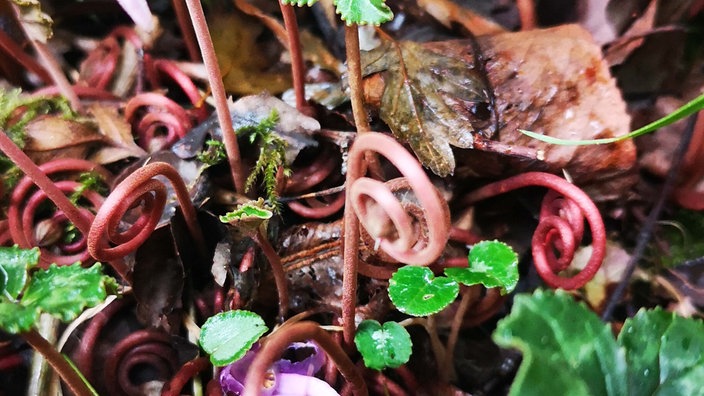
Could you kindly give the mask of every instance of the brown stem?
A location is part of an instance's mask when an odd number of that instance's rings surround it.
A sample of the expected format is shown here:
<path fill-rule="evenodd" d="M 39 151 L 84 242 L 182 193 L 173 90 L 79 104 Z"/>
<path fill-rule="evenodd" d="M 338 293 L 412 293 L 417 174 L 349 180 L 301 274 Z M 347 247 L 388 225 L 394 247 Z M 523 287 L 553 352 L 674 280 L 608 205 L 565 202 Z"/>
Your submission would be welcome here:
<path fill-rule="evenodd" d="M 521 31 L 531 30 L 536 27 L 535 5 L 533 0 L 517 0 L 516 5 L 518 9 L 521 25 Z"/>
<path fill-rule="evenodd" d="M 291 5 L 287 5 L 280 1 L 279 3 L 284 23 L 288 38 L 289 46 L 289 51 L 291 58 L 291 63 L 293 86 L 296 102 L 296 107 L 298 111 L 305 113 L 308 108 L 305 97 L 304 76 L 304 64 L 300 42 L 299 31 L 294 7 Z"/>
<path fill-rule="evenodd" d="M 195 34 L 184 0 L 172 0 L 172 6 L 174 10 L 181 33 L 183 39 L 189 56 L 189 59 L 194 62 L 198 62 L 201 60 L 199 48 L 196 39 Z"/>
<path fill-rule="evenodd" d="M 276 284 L 279 301 L 279 321 L 283 322 L 288 309 L 289 303 L 288 293 L 285 272 L 280 258 L 269 241 L 260 229 L 253 238 L 269 261 Z"/>
<path fill-rule="evenodd" d="M 352 108 L 354 122 L 358 133 L 365 133 L 371 130 L 364 104 L 363 85 L 362 81 L 360 51 L 359 43 L 358 24 L 345 25 L 345 42 L 349 85 L 350 87 L 350 97 Z M 364 154 L 367 165 L 375 177 L 380 178 L 383 174 L 378 159 L 372 152 Z"/>
<path fill-rule="evenodd" d="M 81 232 L 85 237 L 89 233 L 91 220 L 86 217 L 46 175 L 25 153 L 14 144 L 4 131 L 0 131 L 0 150 L 6 154 L 39 188 L 43 190 L 52 201 Z"/>
<path fill-rule="evenodd" d="M 255 358 L 250 367 L 246 378 L 243 396 L 255 396 L 260 394 L 261 386 L 264 382 L 267 371 L 271 366 L 283 353 L 291 343 L 311 340 L 320 346 L 335 363 L 341 374 L 352 387 L 355 395 L 364 396 L 368 394 L 364 380 L 350 359 L 332 337 L 315 322 L 305 321 L 282 327 L 277 331 L 266 337 L 262 348 Z"/>
<path fill-rule="evenodd" d="M 451 327 L 446 346 L 446 353 L 444 362 L 439 364 L 445 366 L 441 370 L 448 374 L 450 381 L 454 381 L 456 378 L 456 374 L 453 363 L 454 357 L 454 352 L 459 335 L 459 331 L 463 322 L 466 313 L 475 297 L 475 288 L 463 286 L 461 292 L 462 296 L 456 312 L 451 324 Z"/>
<path fill-rule="evenodd" d="M 227 102 L 226 94 L 213 44 L 210 36 L 203 9 L 199 0 L 185 0 L 188 8 L 206 69 L 209 83 L 212 90 L 218 121 L 221 127 L 229 164 L 233 181 L 237 192 L 244 193 L 245 179 L 244 174 L 242 170 L 240 153 L 236 135 L 233 126 Z"/>
<path fill-rule="evenodd" d="M 161 396 L 178 396 L 183 393 L 181 391 L 188 381 L 196 376 L 200 372 L 204 370 L 210 366 L 210 363 L 207 357 L 200 357 L 187 362 L 186 362 L 172 378 L 162 389 Z"/>
<path fill-rule="evenodd" d="M 67 361 L 65 357 L 60 353 L 45 339 L 35 330 L 33 329 L 21 334 L 22 338 L 33 348 L 38 352 L 43 355 L 46 360 L 59 375 L 73 393 L 78 396 L 92 396 L 93 393 L 80 376 Z"/>

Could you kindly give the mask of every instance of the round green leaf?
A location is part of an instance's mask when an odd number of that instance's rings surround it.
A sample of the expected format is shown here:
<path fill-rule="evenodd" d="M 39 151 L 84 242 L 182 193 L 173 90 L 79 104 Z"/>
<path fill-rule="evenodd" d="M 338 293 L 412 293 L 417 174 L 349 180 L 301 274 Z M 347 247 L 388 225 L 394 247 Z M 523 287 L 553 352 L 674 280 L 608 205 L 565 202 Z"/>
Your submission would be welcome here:
<path fill-rule="evenodd" d="M 425 267 L 413 266 L 406 266 L 399 269 L 390 279 L 388 291 L 392 301 L 399 311 L 415 316 L 426 316 L 439 312 L 455 300 L 459 292 L 459 286 L 457 282 L 445 277 L 435 277 L 431 270 Z"/>
<path fill-rule="evenodd" d="M 483 284 L 486 288 L 500 287 L 502 294 L 510 293 L 515 287 L 519 279 L 518 270 L 518 256 L 511 247 L 504 243 L 499 241 L 482 241 L 473 246 L 468 256 L 469 262 L 469 266 L 465 268 L 449 268 L 445 269 L 445 274 L 450 278 L 458 282 L 469 286 L 477 284 Z"/>
<path fill-rule="evenodd" d="M 234 310 L 220 313 L 209 318 L 202 327 L 199 342 L 204 351 L 210 355 L 211 362 L 216 366 L 224 366 L 241 358 L 268 329 L 260 316 L 253 312 L 242 310 Z"/>
<path fill-rule="evenodd" d="M 364 25 L 368 24 L 377 25 L 389 21 L 393 19 L 393 13 L 389 7 L 385 4 L 384 0 L 335 0 L 336 12 L 340 14 L 341 18 L 348 26 L 353 24 Z"/>
<path fill-rule="evenodd" d="M 402 326 L 395 322 L 387 322 L 382 325 L 377 320 L 365 320 L 359 326 L 355 335 L 355 344 L 362 355 L 366 367 L 377 370 L 381 370 L 387 367 L 396 368 L 408 362 L 412 349 L 412 344 L 410 336 L 406 329 Z"/>

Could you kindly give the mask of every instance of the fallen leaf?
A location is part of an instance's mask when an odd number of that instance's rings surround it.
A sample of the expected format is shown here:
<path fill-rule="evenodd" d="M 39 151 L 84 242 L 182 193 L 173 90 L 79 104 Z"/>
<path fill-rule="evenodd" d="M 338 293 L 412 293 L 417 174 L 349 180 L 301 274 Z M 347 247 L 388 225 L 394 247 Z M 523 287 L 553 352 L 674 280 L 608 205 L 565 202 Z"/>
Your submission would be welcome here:
<path fill-rule="evenodd" d="M 91 161 L 101 164 L 106 164 L 132 157 L 140 158 L 147 155 L 145 151 L 135 143 L 131 130 L 130 124 L 118 113 L 117 109 L 96 103 L 90 106 L 88 110 L 95 120 L 98 127 L 98 131 L 105 137 L 105 141 L 111 147 L 104 147 L 91 156 Z"/>
<path fill-rule="evenodd" d="M 73 120 L 69 120 L 53 115 L 39 116 L 30 122 L 25 128 L 26 140 L 25 151 L 36 163 L 40 164 L 56 158 L 76 158 L 85 159 L 89 152 L 103 143 L 103 138 L 96 130 L 85 123 Z"/>
<path fill-rule="evenodd" d="M 263 29 L 254 19 L 236 12 L 225 14 L 216 14 L 208 23 L 226 91 L 240 95 L 257 94 L 265 91 L 275 95 L 291 87 L 290 76 L 290 71 L 268 71 L 277 59 L 267 55 L 262 46 L 257 40 Z"/>
<path fill-rule="evenodd" d="M 446 55 L 442 52 L 432 50 L 418 43 L 405 41 L 397 43 L 387 42 L 380 47 L 362 55 L 363 76 L 383 71 L 385 87 L 381 100 L 380 116 L 389 126 L 396 137 L 409 144 L 421 162 L 439 176 L 446 176 L 454 172 L 455 162 L 450 145 L 465 148 L 473 148 L 474 134 L 479 133 L 488 139 L 495 133 L 492 110 L 492 93 L 481 73 L 474 66 L 474 61 Z"/>
<path fill-rule="evenodd" d="M 11 0 L 17 7 L 19 19 L 23 26 L 26 34 L 30 40 L 34 40 L 45 44 L 53 35 L 52 26 L 53 22 L 52 18 L 41 10 L 41 4 L 39 0 Z"/>
<path fill-rule="evenodd" d="M 445 26 L 449 28 L 454 24 L 459 24 L 477 36 L 491 34 L 501 33 L 506 31 L 502 26 L 491 20 L 457 3 L 450 0 L 418 0 L 418 5 L 423 8 Z"/>

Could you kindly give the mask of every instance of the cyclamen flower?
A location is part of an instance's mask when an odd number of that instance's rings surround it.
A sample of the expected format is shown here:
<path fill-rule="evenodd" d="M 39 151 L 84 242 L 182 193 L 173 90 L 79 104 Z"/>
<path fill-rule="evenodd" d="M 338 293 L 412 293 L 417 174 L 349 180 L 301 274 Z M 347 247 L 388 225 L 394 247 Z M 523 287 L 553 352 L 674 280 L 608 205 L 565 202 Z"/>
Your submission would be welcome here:
<path fill-rule="evenodd" d="M 309 342 L 298 342 L 290 345 L 283 358 L 274 363 L 268 373 L 266 382 L 262 385 L 261 394 L 267 396 L 340 396 L 327 382 L 313 376 L 321 369 L 325 362 L 325 357 L 315 343 Z M 221 388 L 226 395 L 233 396 L 242 394 L 244 389 L 244 383 L 247 372 L 259 350 L 259 344 L 255 344 L 242 358 L 223 368 L 220 377 Z"/>

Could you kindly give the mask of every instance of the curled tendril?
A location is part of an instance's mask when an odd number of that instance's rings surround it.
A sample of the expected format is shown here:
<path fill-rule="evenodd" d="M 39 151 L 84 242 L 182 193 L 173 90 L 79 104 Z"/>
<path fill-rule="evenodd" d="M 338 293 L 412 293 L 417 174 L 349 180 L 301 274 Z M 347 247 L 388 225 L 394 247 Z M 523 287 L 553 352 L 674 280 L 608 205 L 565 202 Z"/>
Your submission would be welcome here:
<path fill-rule="evenodd" d="M 546 195 L 541 206 L 540 220 L 532 239 L 532 253 L 537 272 L 550 287 L 572 290 L 581 287 L 593 277 L 600 267 L 605 254 L 606 244 L 605 228 L 600 213 L 592 201 L 582 190 L 558 176 L 541 172 L 529 172 L 484 186 L 470 194 L 464 202 L 470 204 L 520 188 L 531 186 L 543 186 L 555 191 Z M 587 220 L 591 230 L 592 242 L 592 254 L 585 268 L 574 276 L 569 278 L 561 277 L 556 273 L 563 270 L 571 263 L 577 246 L 583 235 L 583 219 Z M 555 253 L 559 253 L 559 258 Z"/>
<path fill-rule="evenodd" d="M 195 210 L 190 199 L 187 188 L 177 171 L 170 164 L 163 162 L 153 162 L 138 169 L 117 185 L 108 197 L 95 217 L 88 236 L 88 250 L 95 259 L 102 261 L 109 261 L 118 260 L 133 252 L 147 240 L 155 228 L 159 221 L 166 203 L 167 193 L 166 185 L 156 179 L 156 175 L 166 177 L 171 183 L 174 189 L 188 228 L 202 256 L 206 255 L 205 243 L 201 230 L 198 225 Z M 120 231 L 121 221 L 127 211 L 141 204 L 142 211 L 138 219 L 126 230 Z"/>
<path fill-rule="evenodd" d="M 193 124 L 186 111 L 174 101 L 161 94 L 150 92 L 135 95 L 128 101 L 125 111 L 125 117 L 132 126 L 138 136 L 141 147 L 149 151 L 156 151 L 172 144 L 184 136 L 192 128 Z"/>
<path fill-rule="evenodd" d="M 327 145 L 325 146 L 311 162 L 304 166 L 295 167 L 290 178 L 286 182 L 284 192 L 288 194 L 296 194 L 309 191 L 328 179 L 339 165 L 340 160 Z M 339 211 L 344 205 L 345 201 L 345 192 L 340 192 L 335 194 L 330 198 L 327 196 L 319 198 L 315 197 L 304 198 L 303 202 L 297 201 L 293 201 L 288 203 L 289 208 L 295 213 L 303 217 L 311 219 L 321 219 L 332 215 Z"/>
<path fill-rule="evenodd" d="M 46 266 L 53 262 L 62 265 L 71 264 L 77 261 L 89 264 L 92 260 L 86 248 L 86 238 L 82 235 L 75 240 L 68 242 L 62 241 L 63 229 L 69 223 L 66 215 L 61 211 L 56 211 L 51 215 L 40 218 L 38 212 L 48 198 L 45 192 L 41 190 L 31 190 L 35 183 L 28 177 L 24 177 L 15 188 L 10 199 L 10 204 L 8 210 L 8 228 L 13 241 L 22 248 L 41 247 L 40 266 Z M 60 174 L 74 174 L 89 172 L 97 172 L 106 182 L 112 176 L 103 168 L 91 162 L 78 159 L 59 159 L 42 165 L 38 167 L 48 176 Z M 90 190 L 83 190 L 81 195 L 90 206 L 93 211 L 97 211 L 101 206 L 104 198 L 94 191 Z M 57 188 L 67 195 L 74 193 L 81 183 L 71 180 L 54 182 Z M 84 217 L 89 218 L 93 217 L 92 211 L 82 207 L 81 212 Z M 41 235 L 53 234 L 56 236 L 43 240 L 36 238 Z"/>
<path fill-rule="evenodd" d="M 163 75 L 168 77 L 179 86 L 194 107 L 192 111 L 194 117 L 197 122 L 203 122 L 208 116 L 208 112 L 201 94 L 191 78 L 178 67 L 174 61 L 165 59 L 160 59 L 152 60 L 151 57 L 145 55 L 146 73 L 152 87 L 154 89 L 162 87 L 159 76 Z"/>
<path fill-rule="evenodd" d="M 139 330 L 124 338 L 115 345 L 107 356 L 109 356 L 104 368 L 105 385 L 110 395 L 118 396 L 143 394 L 144 392 L 137 383 L 133 380 L 136 370 L 144 371 L 145 366 L 150 367 L 155 376 L 154 380 L 168 381 L 179 368 L 177 351 L 173 348 L 171 338 L 168 334 L 152 330 Z"/>
<path fill-rule="evenodd" d="M 135 48 L 141 51 L 143 46 L 142 42 L 135 31 L 131 28 L 123 26 L 115 29 L 94 48 L 80 65 L 80 83 L 87 86 L 97 88 L 102 90 L 106 89 L 115 76 L 115 72 L 121 55 L 121 47 L 118 39 L 124 39 L 131 42 Z"/>
<path fill-rule="evenodd" d="M 392 138 L 379 134 L 365 134 L 360 136 L 350 152 L 350 173 L 348 177 L 350 202 L 361 224 L 371 237 L 378 240 L 381 250 L 397 261 L 412 265 L 428 265 L 437 259 L 443 251 L 449 237 L 450 223 L 448 206 L 423 171 L 419 163 L 398 143 Z M 392 180 L 385 183 L 366 177 L 358 177 L 355 171 L 362 154 L 366 150 L 375 151 L 383 155 L 393 163 L 405 177 Z"/>

